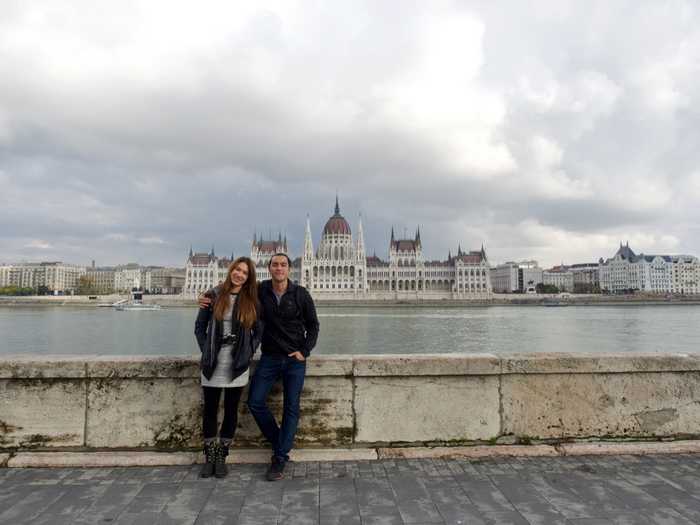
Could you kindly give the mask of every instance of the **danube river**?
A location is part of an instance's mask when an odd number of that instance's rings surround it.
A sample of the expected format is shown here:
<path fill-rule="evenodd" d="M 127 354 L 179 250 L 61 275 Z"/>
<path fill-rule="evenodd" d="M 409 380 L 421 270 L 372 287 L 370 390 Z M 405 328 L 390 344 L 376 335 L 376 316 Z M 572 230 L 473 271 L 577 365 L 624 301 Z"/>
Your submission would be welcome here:
<path fill-rule="evenodd" d="M 676 353 L 700 352 L 700 305 L 669 305 L 631 306 L 578 306 L 556 307 L 530 306 L 452 307 L 319 307 L 321 333 L 316 352 L 324 354 L 504 353 L 511 352 L 653 352 Z M 185 355 L 199 353 L 192 333 L 196 308 L 168 308 L 158 311 L 118 311 L 107 308 L 58 306 L 0 307 L 0 355 L 17 354 Z"/>

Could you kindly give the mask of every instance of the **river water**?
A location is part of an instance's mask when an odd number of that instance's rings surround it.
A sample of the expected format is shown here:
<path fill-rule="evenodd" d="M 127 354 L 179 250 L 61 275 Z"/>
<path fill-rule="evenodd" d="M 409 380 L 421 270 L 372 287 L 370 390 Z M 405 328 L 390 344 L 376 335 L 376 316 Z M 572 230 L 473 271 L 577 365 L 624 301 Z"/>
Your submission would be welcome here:
<path fill-rule="evenodd" d="M 319 307 L 321 334 L 315 352 L 319 354 L 340 354 L 491 353 L 560 351 L 565 352 L 644 352 L 689 353 L 700 352 L 700 305 L 626 306 L 578 306 L 556 307 L 530 306 L 450 307 Z M 165 308 L 159 311 L 118 311 L 107 308 L 58 306 L 38 307 L 0 307 L 0 355 L 17 354 L 183 355 L 199 353 L 192 333 L 197 308 Z"/>

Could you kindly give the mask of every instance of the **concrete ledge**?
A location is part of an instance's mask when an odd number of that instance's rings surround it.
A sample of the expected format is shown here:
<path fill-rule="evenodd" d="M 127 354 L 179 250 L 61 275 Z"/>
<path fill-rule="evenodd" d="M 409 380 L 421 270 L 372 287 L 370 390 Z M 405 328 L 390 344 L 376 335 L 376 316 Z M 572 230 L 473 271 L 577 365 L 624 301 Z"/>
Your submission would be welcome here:
<path fill-rule="evenodd" d="M 164 466 L 189 465 L 197 462 L 199 454 L 192 452 L 159 453 L 155 452 L 22 452 L 11 458 L 8 463 L 8 467 L 119 467 L 142 466 Z"/>
<path fill-rule="evenodd" d="M 12 457 L 8 454 L 0 455 L 0 465 L 12 468 L 45 467 L 111 467 L 191 465 L 203 462 L 203 455 L 199 452 L 151 452 L 128 451 L 124 452 L 21 452 Z M 292 451 L 290 456 L 293 461 L 305 462 L 376 460 L 378 456 L 376 449 L 299 449 Z M 270 451 L 261 449 L 232 449 L 226 463 L 235 464 L 265 464 L 270 462 Z"/>
<path fill-rule="evenodd" d="M 135 357 L 123 356 L 101 356 L 91 359 L 87 363 L 87 378 L 116 378 L 125 379 L 142 378 L 146 379 L 157 378 L 195 378 L 200 376 L 199 365 L 199 356 L 194 355 L 182 357 L 164 356 Z"/>
<path fill-rule="evenodd" d="M 661 442 L 640 442 L 618 443 L 601 442 L 595 443 L 570 443 L 559 445 L 558 448 L 563 455 L 571 456 L 580 455 L 619 455 L 623 454 L 636 455 L 665 454 L 691 454 L 700 453 L 700 440 L 689 440 L 687 441 Z"/>
<path fill-rule="evenodd" d="M 476 375 L 497 375 L 501 373 L 501 359 L 494 354 L 428 354 L 426 355 L 355 355 L 353 360 L 354 364 L 353 376 L 357 377 L 400 376 L 453 376 Z"/>
<path fill-rule="evenodd" d="M 676 372 L 700 370 L 700 354 L 637 353 L 602 354 L 590 353 L 539 353 L 535 354 L 501 354 L 503 374 L 578 374 L 611 373 L 659 372 Z"/>
<path fill-rule="evenodd" d="M 558 445 L 507 445 L 459 447 L 421 447 L 338 449 L 297 449 L 292 451 L 291 460 L 298 462 L 367 461 L 387 459 L 420 459 L 427 458 L 476 460 L 501 457 L 554 457 L 592 455 L 623 455 L 700 454 L 700 440 L 674 442 L 574 443 Z M 0 467 L 18 468 L 37 467 L 115 467 L 192 465 L 202 462 L 202 453 L 196 452 L 58 452 L 21 452 L 11 457 L 7 454 L 0 454 Z M 231 464 L 267 464 L 270 459 L 270 450 L 254 449 L 232 449 L 227 461 Z"/>
<path fill-rule="evenodd" d="M 380 459 L 410 459 L 431 458 L 454 459 L 464 458 L 471 459 L 498 457 L 530 457 L 557 456 L 561 455 L 553 445 L 500 445 L 492 446 L 484 445 L 482 446 L 458 447 L 416 447 L 394 448 L 378 448 L 378 455 Z"/>
<path fill-rule="evenodd" d="M 89 355 L 81 356 L 54 356 L 48 355 L 39 357 L 33 356 L 3 356 L 0 360 L 0 379 L 82 379 L 86 377 L 86 363 L 98 357 Z"/>

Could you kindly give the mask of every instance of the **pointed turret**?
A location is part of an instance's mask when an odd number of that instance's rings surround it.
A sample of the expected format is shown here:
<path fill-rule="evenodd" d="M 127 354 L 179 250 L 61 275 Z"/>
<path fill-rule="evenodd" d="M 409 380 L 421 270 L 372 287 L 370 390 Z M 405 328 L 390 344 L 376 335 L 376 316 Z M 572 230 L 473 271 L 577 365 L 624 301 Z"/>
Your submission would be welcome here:
<path fill-rule="evenodd" d="M 457 255 L 459 257 L 463 255 L 461 248 L 461 242 L 458 246 L 458 250 Z"/>
<path fill-rule="evenodd" d="M 189 258 L 193 257 L 193 250 L 192 245 L 190 245 L 189 254 Z"/>
<path fill-rule="evenodd" d="M 360 213 L 359 217 L 358 228 L 357 233 L 358 231 L 357 246 L 357 258 L 362 261 L 365 257 L 365 249 L 363 233 L 362 217 Z"/>
<path fill-rule="evenodd" d="M 339 215 L 340 213 L 338 197 L 338 196 L 336 193 L 335 207 L 334 211 L 336 215 Z"/>
<path fill-rule="evenodd" d="M 304 241 L 304 259 L 310 260 L 314 258 L 313 252 L 312 239 L 311 235 L 310 222 L 309 216 L 307 213 Z"/>
<path fill-rule="evenodd" d="M 211 257 L 215 257 L 215 248 L 213 243 L 212 246 L 210 254 Z"/>

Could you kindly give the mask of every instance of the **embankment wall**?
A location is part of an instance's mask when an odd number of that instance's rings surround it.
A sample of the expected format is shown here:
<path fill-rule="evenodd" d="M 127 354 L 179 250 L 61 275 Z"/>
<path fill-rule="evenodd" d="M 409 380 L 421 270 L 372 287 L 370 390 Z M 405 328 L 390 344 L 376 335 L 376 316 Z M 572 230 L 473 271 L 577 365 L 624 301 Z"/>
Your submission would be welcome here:
<path fill-rule="evenodd" d="M 519 355 L 433 355 L 313 356 L 308 362 L 297 446 L 344 447 L 486 443 L 527 443 L 537 440 L 684 438 L 700 436 L 700 354 L 622 354 L 618 355 L 548 353 Z M 0 358 L 0 449 L 74 449 L 78 450 L 131 449 L 181 450 L 200 446 L 201 398 L 197 357 L 27 357 Z M 236 438 L 237 446 L 263 445 L 260 434 L 243 403 Z M 279 414 L 280 390 L 273 391 L 272 404 Z"/>

